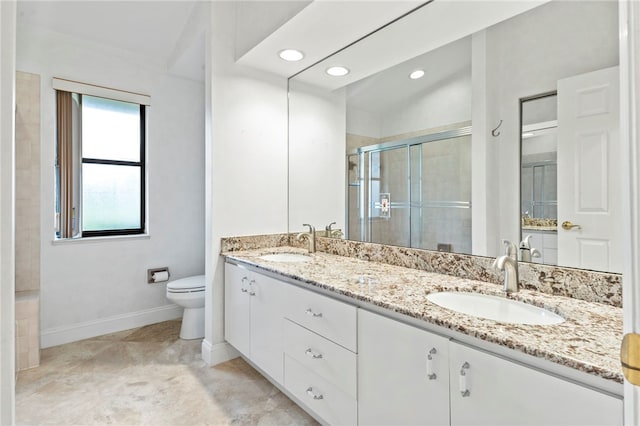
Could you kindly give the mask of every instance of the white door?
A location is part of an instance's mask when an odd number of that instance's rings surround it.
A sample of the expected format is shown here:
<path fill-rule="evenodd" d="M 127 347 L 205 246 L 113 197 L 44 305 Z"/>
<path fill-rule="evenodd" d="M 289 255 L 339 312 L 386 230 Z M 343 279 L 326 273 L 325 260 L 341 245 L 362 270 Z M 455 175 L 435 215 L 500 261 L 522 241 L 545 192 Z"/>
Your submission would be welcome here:
<path fill-rule="evenodd" d="M 254 274 L 255 282 L 251 285 L 249 293 L 251 298 L 250 319 L 250 344 L 251 360 L 266 373 L 278 383 L 283 383 L 283 330 L 282 295 L 285 289 L 280 281 L 262 275 Z"/>
<path fill-rule="evenodd" d="M 613 272 L 622 272 L 621 183 L 621 168 L 619 98 L 619 73 L 618 66 L 564 79 L 558 81 L 558 265 Z M 577 226 L 570 229 L 563 229 L 562 222 L 570 222 Z"/>
<path fill-rule="evenodd" d="M 567 425 L 616 425 L 621 426 L 623 422 L 623 405 L 622 398 L 609 395 L 501 358 L 480 350 L 474 349 L 451 340 L 449 345 L 451 406 L 451 426 L 471 425 L 478 426 L 552 425 L 556 426 Z"/>
<path fill-rule="evenodd" d="M 250 354 L 250 300 L 249 291 L 252 274 L 245 269 L 231 264 L 225 263 L 225 301 L 224 305 L 225 313 L 225 339 L 242 354 L 248 357 Z"/>
<path fill-rule="evenodd" d="M 449 412 L 448 339 L 382 316 L 359 309 L 358 314 L 358 407 L 359 425 L 446 425 L 450 423 Z"/>

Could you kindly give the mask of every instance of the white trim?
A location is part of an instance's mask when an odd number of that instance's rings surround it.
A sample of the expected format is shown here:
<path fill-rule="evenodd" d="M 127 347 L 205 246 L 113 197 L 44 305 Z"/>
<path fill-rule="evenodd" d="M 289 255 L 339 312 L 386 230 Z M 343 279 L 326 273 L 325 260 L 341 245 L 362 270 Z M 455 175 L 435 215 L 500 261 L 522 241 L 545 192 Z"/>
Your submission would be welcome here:
<path fill-rule="evenodd" d="M 67 238 L 53 239 L 51 242 L 52 245 L 64 245 L 69 244 L 92 243 L 98 243 L 114 241 L 131 240 L 147 240 L 152 237 L 147 233 L 143 234 L 122 235 L 112 236 L 86 237 Z"/>
<path fill-rule="evenodd" d="M 639 288 L 640 272 L 640 243 L 639 200 L 638 191 L 640 187 L 640 164 L 638 155 L 638 129 L 639 123 L 637 118 L 639 95 L 639 87 L 635 84 L 640 73 L 639 60 L 636 50 L 640 41 L 640 9 L 634 1 L 619 0 L 620 77 L 621 139 L 622 157 L 627 159 L 622 165 L 624 195 L 623 199 L 624 255 L 623 286 L 623 312 L 625 333 L 640 333 L 640 293 Z M 624 387 L 624 425 L 640 425 L 640 389 L 625 380 Z"/>
<path fill-rule="evenodd" d="M 220 343 L 213 345 L 205 339 L 202 340 L 202 358 L 207 365 L 211 366 L 219 364 L 230 360 L 239 357 L 240 353 L 227 342 Z"/>
<path fill-rule="evenodd" d="M 135 103 L 148 106 L 150 105 L 150 96 L 133 92 L 119 90 L 102 86 L 90 84 L 54 77 L 52 80 L 52 85 L 53 89 L 105 98 L 121 101 Z"/>
<path fill-rule="evenodd" d="M 117 315 L 101 319 L 43 330 L 40 337 L 41 348 L 46 348 L 85 339 L 134 328 L 169 320 L 180 318 L 182 315 L 182 308 L 174 304 L 163 306 L 125 314 Z"/>
<path fill-rule="evenodd" d="M 0 424 L 15 424 L 15 252 L 15 132 L 15 91 L 16 29 L 16 1 L 0 1 Z"/>

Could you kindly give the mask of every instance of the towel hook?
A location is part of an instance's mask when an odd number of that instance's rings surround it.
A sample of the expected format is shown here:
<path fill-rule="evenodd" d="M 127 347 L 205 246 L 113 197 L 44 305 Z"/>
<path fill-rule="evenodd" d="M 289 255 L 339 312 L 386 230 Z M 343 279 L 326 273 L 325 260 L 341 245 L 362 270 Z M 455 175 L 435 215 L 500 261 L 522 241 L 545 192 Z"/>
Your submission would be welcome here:
<path fill-rule="evenodd" d="M 497 137 L 501 134 L 500 133 L 498 130 L 501 126 L 503 122 L 502 118 L 499 123 L 491 132 L 492 136 Z"/>

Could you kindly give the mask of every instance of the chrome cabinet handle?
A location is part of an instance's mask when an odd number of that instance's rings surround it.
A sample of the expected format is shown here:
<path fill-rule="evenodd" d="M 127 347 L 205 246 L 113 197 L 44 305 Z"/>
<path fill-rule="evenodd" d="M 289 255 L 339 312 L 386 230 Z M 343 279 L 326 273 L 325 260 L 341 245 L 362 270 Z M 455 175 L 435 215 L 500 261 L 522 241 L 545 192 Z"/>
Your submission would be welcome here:
<path fill-rule="evenodd" d="M 320 318 L 324 315 L 321 313 L 317 313 L 313 312 L 313 310 L 309 308 L 304 312 L 308 315 L 316 318 Z"/>
<path fill-rule="evenodd" d="M 468 388 L 467 390 L 466 376 L 466 372 L 470 367 L 469 363 L 465 362 L 461 367 L 459 377 L 459 384 L 460 390 L 462 397 L 470 397 L 470 392 Z"/>
<path fill-rule="evenodd" d="M 253 285 L 256 283 L 255 280 L 251 280 L 249 284 L 251 290 L 249 291 L 249 295 L 251 296 L 255 296 L 256 294 L 254 290 L 253 289 Z"/>
<path fill-rule="evenodd" d="M 244 287 L 245 282 L 248 281 L 248 277 L 246 276 L 245 276 L 241 279 L 241 286 L 242 284 L 241 291 L 241 292 L 246 293 L 249 291 Z"/>
<path fill-rule="evenodd" d="M 312 387 L 308 387 L 306 391 L 307 394 L 315 400 L 321 400 L 323 399 L 323 395 L 314 393 L 313 389 Z"/>
<path fill-rule="evenodd" d="M 241 292 L 246 293 L 249 291 L 245 288 L 241 288 Z"/>
<path fill-rule="evenodd" d="M 306 355 L 314 359 L 322 359 L 323 357 L 323 355 L 319 353 L 315 352 L 310 348 L 308 348 L 305 352 Z"/>
<path fill-rule="evenodd" d="M 433 348 L 428 352 L 427 357 L 427 363 L 426 368 L 427 372 L 427 376 L 429 380 L 435 380 L 437 377 L 436 373 L 433 370 L 433 357 L 437 352 L 438 351 L 434 348 Z"/>

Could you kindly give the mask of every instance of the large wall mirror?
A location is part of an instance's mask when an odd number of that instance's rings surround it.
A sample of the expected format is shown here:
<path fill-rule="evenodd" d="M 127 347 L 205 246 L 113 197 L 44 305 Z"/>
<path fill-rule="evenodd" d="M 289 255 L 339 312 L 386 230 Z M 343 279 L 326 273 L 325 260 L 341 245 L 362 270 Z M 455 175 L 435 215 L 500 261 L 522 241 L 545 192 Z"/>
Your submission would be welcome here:
<path fill-rule="evenodd" d="M 502 251 L 501 239 L 528 243 L 532 254 L 531 261 L 619 273 L 620 231 L 615 215 L 621 206 L 615 194 L 618 134 L 617 110 L 618 8 L 616 0 L 580 2 L 570 1 L 506 2 L 433 2 L 289 80 L 289 231 L 302 230 L 302 223 L 312 223 L 320 230 L 333 221 L 347 239 L 494 257 Z M 326 74 L 328 67 L 342 65 L 351 71 L 340 78 Z"/>

